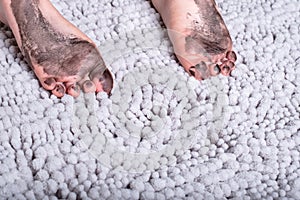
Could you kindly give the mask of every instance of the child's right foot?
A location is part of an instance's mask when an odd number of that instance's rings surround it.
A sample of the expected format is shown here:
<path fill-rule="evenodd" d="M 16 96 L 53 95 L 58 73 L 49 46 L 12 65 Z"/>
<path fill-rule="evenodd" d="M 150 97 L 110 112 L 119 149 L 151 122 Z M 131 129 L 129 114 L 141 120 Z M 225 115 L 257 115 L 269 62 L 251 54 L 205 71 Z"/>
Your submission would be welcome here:
<path fill-rule="evenodd" d="M 211 76 L 217 75 L 221 73 L 228 76 L 235 67 L 236 55 L 232 50 L 232 41 L 226 26 L 218 10 L 214 0 L 152 0 L 153 5 L 161 15 L 164 22 L 168 30 L 169 35 L 174 47 L 175 54 L 187 72 L 194 76 L 199 80 L 205 79 Z"/>
<path fill-rule="evenodd" d="M 110 93 L 113 86 L 113 80 L 110 72 L 106 67 L 102 58 L 94 43 L 84 34 L 64 18 L 54 7 L 48 0 L 0 0 L 0 20 L 4 23 L 10 26 L 16 38 L 19 47 L 33 70 L 40 81 L 41 85 L 47 90 L 51 90 L 54 95 L 61 97 L 66 93 L 75 97 L 79 95 L 81 88 L 85 92 L 97 92 L 104 91 Z"/>

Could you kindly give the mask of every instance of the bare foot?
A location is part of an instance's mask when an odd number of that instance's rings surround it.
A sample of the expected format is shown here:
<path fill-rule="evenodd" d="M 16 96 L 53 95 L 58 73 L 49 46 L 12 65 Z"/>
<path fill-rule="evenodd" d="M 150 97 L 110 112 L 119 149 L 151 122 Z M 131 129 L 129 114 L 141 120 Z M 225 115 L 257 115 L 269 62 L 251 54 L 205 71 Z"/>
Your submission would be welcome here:
<path fill-rule="evenodd" d="M 189 0 L 185 1 L 181 0 L 152 0 L 153 5 L 161 15 L 164 22 L 168 29 L 168 33 L 171 41 L 173 43 L 175 54 L 187 72 L 196 77 L 196 79 L 201 80 L 217 75 L 221 73 L 227 76 L 235 67 L 236 55 L 234 51 L 232 51 L 232 41 L 225 24 L 218 10 L 214 0 Z"/>
<path fill-rule="evenodd" d="M 84 92 L 97 92 L 104 91 L 109 94 L 113 86 L 113 80 L 110 72 L 106 67 L 102 58 L 94 43 L 84 34 L 62 16 L 48 0 L 0 0 L 0 20 L 11 28 L 22 52 L 25 57 L 38 78 L 42 86 L 47 90 L 51 90 L 54 95 L 61 97 L 66 93 L 75 97 L 79 95 L 82 88 Z"/>

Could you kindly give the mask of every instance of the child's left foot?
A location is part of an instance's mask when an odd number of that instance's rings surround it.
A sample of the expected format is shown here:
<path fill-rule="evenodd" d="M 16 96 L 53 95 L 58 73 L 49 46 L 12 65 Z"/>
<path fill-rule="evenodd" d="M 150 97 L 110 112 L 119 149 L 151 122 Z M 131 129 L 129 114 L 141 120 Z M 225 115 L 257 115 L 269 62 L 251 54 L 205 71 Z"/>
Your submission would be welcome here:
<path fill-rule="evenodd" d="M 173 43 L 175 54 L 187 72 L 194 76 L 197 80 L 202 80 L 214 75 L 222 74 L 228 76 L 235 67 L 236 55 L 232 49 L 232 41 L 226 26 L 218 10 L 214 0 L 190 0 L 186 1 L 180 0 L 151 0 L 155 7 L 161 15 L 164 22 L 168 29 L 168 33 L 172 43 Z"/>
<path fill-rule="evenodd" d="M 0 0 L 0 21 L 4 22 L 12 29 L 19 47 L 38 78 L 42 86 L 47 90 L 49 90 L 58 97 L 68 94 L 77 97 L 81 88 L 85 92 L 98 92 L 103 91 L 110 94 L 113 86 L 113 81 L 111 73 L 106 67 L 100 53 L 93 42 L 83 33 L 64 18 L 55 8 L 49 0 Z"/>

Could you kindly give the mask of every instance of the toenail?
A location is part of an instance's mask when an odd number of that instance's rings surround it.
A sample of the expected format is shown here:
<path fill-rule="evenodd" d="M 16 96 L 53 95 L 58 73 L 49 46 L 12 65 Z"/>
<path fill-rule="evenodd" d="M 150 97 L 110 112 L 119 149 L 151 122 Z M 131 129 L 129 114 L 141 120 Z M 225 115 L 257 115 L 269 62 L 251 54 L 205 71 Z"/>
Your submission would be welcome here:
<path fill-rule="evenodd" d="M 97 88 L 96 89 L 96 85 L 92 82 L 93 81 L 87 80 L 83 83 L 82 88 L 85 93 L 94 92 L 95 92 Z"/>
<path fill-rule="evenodd" d="M 52 78 L 47 78 L 44 82 L 46 85 L 50 86 L 56 81 Z"/>
<path fill-rule="evenodd" d="M 76 84 L 73 85 L 72 85 L 67 89 L 67 93 L 72 96 L 76 98 L 77 97 L 80 95 L 80 86 Z"/>
<path fill-rule="evenodd" d="M 61 85 L 56 85 L 56 88 L 55 89 L 58 93 L 63 94 L 65 93 L 65 88 Z"/>
<path fill-rule="evenodd" d="M 93 86 L 93 83 L 90 81 L 86 81 L 85 84 L 85 86 L 89 88 Z"/>
<path fill-rule="evenodd" d="M 70 87 L 76 92 L 79 92 L 80 91 L 80 87 L 78 85 L 74 85 Z"/>

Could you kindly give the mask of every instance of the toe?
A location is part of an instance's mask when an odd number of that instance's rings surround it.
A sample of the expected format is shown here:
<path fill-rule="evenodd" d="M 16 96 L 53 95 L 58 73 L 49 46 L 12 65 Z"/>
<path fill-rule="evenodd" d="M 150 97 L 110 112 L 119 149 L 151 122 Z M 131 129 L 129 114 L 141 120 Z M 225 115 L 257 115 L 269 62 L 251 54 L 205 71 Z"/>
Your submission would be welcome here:
<path fill-rule="evenodd" d="M 220 68 L 221 68 L 221 73 L 226 76 L 229 76 L 232 70 L 233 71 L 235 68 L 235 64 L 230 60 L 226 60 L 228 61 L 223 62 Z"/>
<path fill-rule="evenodd" d="M 202 80 L 202 77 L 200 73 L 196 68 L 195 66 L 191 66 L 189 69 L 189 73 L 193 76 L 196 78 L 194 79 L 201 80 Z"/>
<path fill-rule="evenodd" d="M 198 63 L 200 64 L 195 65 L 195 68 L 202 80 L 207 79 L 209 77 L 209 73 L 207 64 L 206 63 L 202 61 L 203 62 Z"/>
<path fill-rule="evenodd" d="M 92 73 L 90 76 L 94 83 L 96 87 L 96 92 L 100 92 L 103 91 L 110 95 L 113 87 L 113 79 L 111 74 L 109 70 L 107 69 L 106 69 L 102 72 L 104 73 L 96 72 Z"/>
<path fill-rule="evenodd" d="M 222 70 L 222 74 L 226 76 L 229 76 L 230 70 L 231 69 L 227 66 L 223 66 Z"/>
<path fill-rule="evenodd" d="M 221 70 L 219 65 L 217 64 L 215 65 L 211 65 L 209 69 L 211 77 L 212 76 L 216 76 L 220 74 Z"/>
<path fill-rule="evenodd" d="M 67 93 L 72 96 L 74 97 L 78 97 L 80 94 L 80 87 L 78 85 L 74 84 L 70 86 L 69 86 L 67 90 Z"/>
<path fill-rule="evenodd" d="M 53 90 L 56 86 L 56 80 L 53 78 L 46 78 L 45 80 L 41 82 L 43 87 L 47 90 Z"/>
<path fill-rule="evenodd" d="M 232 62 L 235 62 L 237 59 L 236 53 L 233 51 L 228 51 L 226 55 L 226 58 Z"/>
<path fill-rule="evenodd" d="M 65 92 L 66 94 L 66 89 L 64 85 L 62 84 L 64 83 L 57 83 L 55 87 L 52 91 L 52 92 L 55 96 L 60 97 L 64 96 Z"/>
<path fill-rule="evenodd" d="M 230 71 L 234 70 L 235 68 L 235 64 L 231 61 L 227 61 L 226 64 L 230 69 Z"/>
<path fill-rule="evenodd" d="M 87 80 L 83 83 L 82 88 L 85 93 L 91 93 L 96 92 L 96 87 L 94 83 L 90 80 Z"/>
<path fill-rule="evenodd" d="M 193 76 L 198 80 L 204 80 L 212 76 L 216 76 L 216 75 L 220 74 L 221 70 L 219 65 L 209 64 L 204 63 L 203 61 L 198 64 L 189 68 L 189 73 Z"/>

